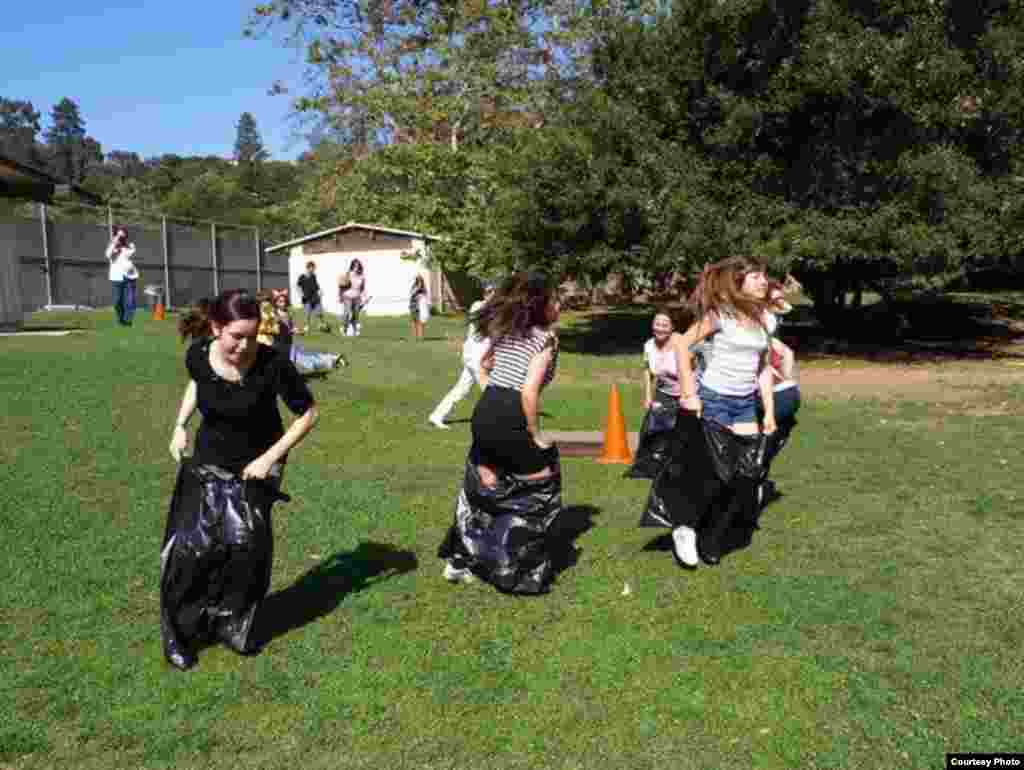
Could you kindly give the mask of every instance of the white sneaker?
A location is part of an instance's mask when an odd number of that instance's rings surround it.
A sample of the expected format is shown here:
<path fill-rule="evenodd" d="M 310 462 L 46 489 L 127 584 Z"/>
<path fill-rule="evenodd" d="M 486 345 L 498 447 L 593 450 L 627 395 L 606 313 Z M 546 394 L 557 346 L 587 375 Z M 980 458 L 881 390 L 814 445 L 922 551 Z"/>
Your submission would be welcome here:
<path fill-rule="evenodd" d="M 697 567 L 699 560 L 696 546 L 697 542 L 696 532 L 692 528 L 685 526 L 679 526 L 672 530 L 673 549 L 676 559 L 682 564 L 689 567 Z"/>
<path fill-rule="evenodd" d="M 452 583 L 459 583 L 468 584 L 476 582 L 476 578 L 470 570 L 455 568 L 451 563 L 446 561 L 443 573 L 444 579 Z"/>
<path fill-rule="evenodd" d="M 431 415 L 428 419 L 429 422 L 436 427 L 443 430 L 451 430 L 450 426 L 446 424 L 443 420 L 433 415 Z"/>

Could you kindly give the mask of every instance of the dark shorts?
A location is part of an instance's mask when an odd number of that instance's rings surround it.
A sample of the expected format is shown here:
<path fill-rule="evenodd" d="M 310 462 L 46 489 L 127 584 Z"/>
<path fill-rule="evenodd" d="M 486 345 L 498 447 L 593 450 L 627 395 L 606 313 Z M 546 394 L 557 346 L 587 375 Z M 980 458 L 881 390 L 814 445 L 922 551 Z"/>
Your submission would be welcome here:
<path fill-rule="evenodd" d="M 471 460 L 475 463 L 518 475 L 534 474 L 557 463 L 557 450 L 553 447 L 544 449 L 537 445 L 527 428 L 527 422 L 522 409 L 520 392 L 511 388 L 488 386 L 477 404 L 472 417 L 473 446 L 471 452 Z"/>
<path fill-rule="evenodd" d="M 793 419 L 800 406 L 800 393 L 799 386 L 795 385 L 784 389 L 774 391 L 774 410 L 777 424 L 781 425 Z"/>
<path fill-rule="evenodd" d="M 698 394 L 702 404 L 702 416 L 706 419 L 710 419 L 726 427 L 731 427 L 737 424 L 746 423 L 756 423 L 758 419 L 758 411 L 759 397 L 756 391 L 744 396 L 733 396 L 720 394 L 700 384 Z"/>

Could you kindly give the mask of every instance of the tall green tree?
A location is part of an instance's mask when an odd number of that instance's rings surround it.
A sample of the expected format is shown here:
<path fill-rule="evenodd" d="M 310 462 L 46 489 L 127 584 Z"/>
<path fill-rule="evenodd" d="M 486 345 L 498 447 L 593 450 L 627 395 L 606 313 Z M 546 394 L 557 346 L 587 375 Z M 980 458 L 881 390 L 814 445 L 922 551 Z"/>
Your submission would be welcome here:
<path fill-rule="evenodd" d="M 248 112 L 243 112 L 239 119 L 236 130 L 236 138 L 234 146 L 234 158 L 241 163 L 255 163 L 266 159 L 269 155 L 265 149 L 254 116 Z"/>
<path fill-rule="evenodd" d="M 85 123 L 80 114 L 78 104 L 66 96 L 51 109 L 50 124 L 44 133 L 52 170 L 60 177 L 71 182 L 81 182 L 90 166 L 103 159 L 99 144 L 94 140 L 87 140 Z"/>
<path fill-rule="evenodd" d="M 0 97 L 0 153 L 30 165 L 40 165 L 42 157 L 37 138 L 40 131 L 40 114 L 30 101 L 9 99 Z"/>

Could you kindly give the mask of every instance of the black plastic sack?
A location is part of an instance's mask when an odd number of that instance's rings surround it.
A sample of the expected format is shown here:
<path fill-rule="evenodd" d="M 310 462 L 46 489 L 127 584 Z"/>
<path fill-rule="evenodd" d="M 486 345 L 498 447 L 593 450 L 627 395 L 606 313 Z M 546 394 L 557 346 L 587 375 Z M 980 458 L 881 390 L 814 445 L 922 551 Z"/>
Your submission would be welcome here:
<path fill-rule="evenodd" d="M 673 399 L 671 403 L 658 400 L 653 402 L 644 417 L 638 437 L 638 444 L 633 463 L 623 476 L 630 478 L 638 478 L 655 479 L 670 456 L 672 439 L 679 411 L 678 400 Z"/>
<path fill-rule="evenodd" d="M 730 484 L 737 477 L 750 480 L 760 480 L 763 475 L 767 438 L 764 434 L 749 436 L 740 436 L 718 423 L 711 420 L 701 420 L 707 444 L 716 472 L 723 483 Z"/>
<path fill-rule="evenodd" d="M 702 550 L 716 552 L 726 531 L 735 522 L 747 523 L 756 519 L 756 483 L 762 478 L 766 443 L 764 436 L 740 437 L 715 422 L 698 418 L 694 412 L 679 412 L 671 446 L 670 455 L 652 485 L 640 522 L 641 527 L 667 527 L 686 526 L 698 531 Z"/>
<path fill-rule="evenodd" d="M 161 628 L 165 655 L 177 666 L 186 667 L 192 659 L 192 646 L 197 639 L 220 639 L 241 653 L 247 651 L 249 634 L 257 605 L 269 590 L 273 545 L 270 511 L 275 500 L 289 498 L 278 491 L 275 482 L 243 481 L 233 474 L 217 467 L 187 463 L 181 465 L 168 514 L 161 554 Z"/>
<path fill-rule="evenodd" d="M 562 508 L 560 461 L 555 447 L 552 476 L 537 480 L 524 480 L 499 470 L 497 484 L 492 488 L 485 487 L 481 482 L 474 463 L 467 459 L 463 485 L 459 492 L 456 504 L 454 522 L 438 550 L 439 558 L 450 560 L 455 568 L 468 569 L 497 588 L 513 593 L 536 594 L 548 591 L 553 572 L 549 535 L 552 525 Z"/>
<path fill-rule="evenodd" d="M 668 456 L 654 479 L 640 521 L 641 527 L 667 527 L 686 526 L 696 529 L 700 526 L 711 502 L 720 492 L 723 485 L 716 472 L 700 419 L 693 412 L 679 411 L 671 437 Z"/>

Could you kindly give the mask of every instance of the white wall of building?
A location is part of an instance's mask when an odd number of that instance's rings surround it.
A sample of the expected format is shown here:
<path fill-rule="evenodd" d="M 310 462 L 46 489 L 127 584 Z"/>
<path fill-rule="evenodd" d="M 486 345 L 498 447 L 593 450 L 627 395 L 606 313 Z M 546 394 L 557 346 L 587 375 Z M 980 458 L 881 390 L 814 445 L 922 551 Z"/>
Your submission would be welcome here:
<path fill-rule="evenodd" d="M 364 311 L 366 315 L 386 316 L 407 315 L 409 292 L 415 275 L 421 274 L 426 282 L 434 305 L 440 300 L 436 293 L 440 284 L 439 271 L 428 269 L 422 259 L 427 250 L 422 239 L 403 237 L 381 237 L 365 231 L 351 231 L 343 234 L 339 239 L 337 249 L 323 253 L 309 253 L 310 242 L 291 247 L 288 259 L 292 306 L 301 307 L 301 296 L 297 287 L 297 279 L 305 270 L 306 261 L 316 262 L 316 272 L 323 294 L 323 305 L 326 312 L 336 314 L 341 312 L 337 283 L 339 275 L 348 269 L 352 259 L 358 258 L 364 266 L 367 285 L 367 295 L 371 298 Z M 403 258 L 411 254 L 421 255 L 418 259 Z"/>

